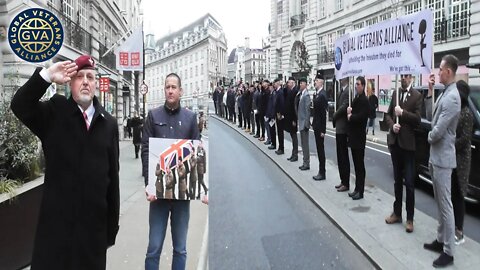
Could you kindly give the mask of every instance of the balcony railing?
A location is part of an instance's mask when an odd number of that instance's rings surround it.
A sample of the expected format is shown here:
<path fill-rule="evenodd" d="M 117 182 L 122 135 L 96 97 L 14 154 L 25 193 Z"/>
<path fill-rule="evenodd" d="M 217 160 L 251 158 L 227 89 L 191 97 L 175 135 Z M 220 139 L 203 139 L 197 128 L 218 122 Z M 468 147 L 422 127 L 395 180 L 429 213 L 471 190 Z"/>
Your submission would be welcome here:
<path fill-rule="evenodd" d="M 301 13 L 303 14 L 297 15 L 295 15 L 290 18 L 290 27 L 292 30 L 300 28 L 305 24 L 307 16 L 306 15 L 306 14 Z"/>
<path fill-rule="evenodd" d="M 50 10 L 58 17 L 62 24 L 64 31 L 64 44 L 72 46 L 72 47 L 81 51 L 87 54 L 92 54 L 92 47 L 91 43 L 92 35 L 84 29 L 77 23 L 73 21 L 60 11 L 56 9 L 53 5 L 49 4 L 48 6 Z"/>
<path fill-rule="evenodd" d="M 104 57 L 103 55 L 108 49 L 107 47 L 102 44 L 99 44 L 99 61 L 106 66 L 114 70 L 116 69 L 116 58 L 114 53 L 112 49 L 110 52 L 108 52 Z"/>
<path fill-rule="evenodd" d="M 459 19 L 458 16 L 451 20 L 444 19 L 441 21 L 437 22 L 434 31 L 434 41 L 446 41 L 449 39 L 461 37 L 468 37 L 469 33 L 469 16 L 464 17 Z"/>

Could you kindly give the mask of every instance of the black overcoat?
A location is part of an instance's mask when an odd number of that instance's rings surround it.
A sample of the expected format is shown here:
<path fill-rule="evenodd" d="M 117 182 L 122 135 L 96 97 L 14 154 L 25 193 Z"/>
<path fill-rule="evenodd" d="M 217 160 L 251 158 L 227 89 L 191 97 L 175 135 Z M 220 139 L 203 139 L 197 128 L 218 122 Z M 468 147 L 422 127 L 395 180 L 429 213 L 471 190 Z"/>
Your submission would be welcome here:
<path fill-rule="evenodd" d="M 348 122 L 347 128 L 348 140 L 349 147 L 356 149 L 365 148 L 366 144 L 366 126 L 368 118 L 369 108 L 369 102 L 364 92 L 353 99 L 351 104 L 352 110 L 352 114 Z"/>
<path fill-rule="evenodd" d="M 19 119 L 41 140 L 46 162 L 46 167 L 42 198 L 31 266 L 32 270 L 106 269 L 106 248 L 114 243 L 118 231 L 119 209 L 119 150 L 117 121 L 105 111 L 94 96 L 95 112 L 88 131 L 80 109 L 74 100 L 60 95 L 54 95 L 50 100 L 43 102 L 39 101 L 50 84 L 41 78 L 38 68 L 33 75 L 14 95 L 11 105 L 12 110 Z"/>

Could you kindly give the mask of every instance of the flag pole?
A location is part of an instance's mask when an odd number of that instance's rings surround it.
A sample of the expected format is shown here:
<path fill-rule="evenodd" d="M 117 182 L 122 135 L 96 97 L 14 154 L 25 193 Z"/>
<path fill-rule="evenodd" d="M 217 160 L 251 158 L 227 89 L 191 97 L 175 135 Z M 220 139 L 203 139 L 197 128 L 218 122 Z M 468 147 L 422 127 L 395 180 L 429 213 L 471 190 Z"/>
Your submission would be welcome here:
<path fill-rule="evenodd" d="M 355 86 L 353 83 L 353 87 L 351 90 L 349 86 L 349 107 L 351 107 L 351 101 L 352 91 Z M 349 85 L 350 83 L 350 76 L 349 78 Z M 354 82 L 353 80 L 351 81 Z M 353 77 L 351 78 L 353 79 Z"/>
<path fill-rule="evenodd" d="M 395 88 L 396 98 L 395 96 L 396 100 L 396 106 L 399 106 L 399 97 L 398 80 L 398 74 L 395 74 Z M 399 124 L 399 118 L 400 117 L 396 116 L 396 124 Z"/>

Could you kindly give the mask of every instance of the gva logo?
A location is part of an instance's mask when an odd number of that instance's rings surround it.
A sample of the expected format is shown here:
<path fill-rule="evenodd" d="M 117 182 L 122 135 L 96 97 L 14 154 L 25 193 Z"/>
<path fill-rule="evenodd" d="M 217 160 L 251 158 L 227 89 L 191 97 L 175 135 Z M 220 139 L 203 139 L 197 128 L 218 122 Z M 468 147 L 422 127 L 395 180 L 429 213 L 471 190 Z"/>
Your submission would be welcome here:
<path fill-rule="evenodd" d="M 339 70 L 341 69 L 342 61 L 342 52 L 340 48 L 338 47 L 336 47 L 335 52 L 335 67 L 338 71 Z"/>
<path fill-rule="evenodd" d="M 29 62 L 41 62 L 49 60 L 58 53 L 62 45 L 64 36 L 63 28 L 57 17 L 49 11 L 39 8 L 32 8 L 23 11 L 16 15 L 10 25 L 8 35 L 10 46 L 15 54 L 22 59 Z"/>

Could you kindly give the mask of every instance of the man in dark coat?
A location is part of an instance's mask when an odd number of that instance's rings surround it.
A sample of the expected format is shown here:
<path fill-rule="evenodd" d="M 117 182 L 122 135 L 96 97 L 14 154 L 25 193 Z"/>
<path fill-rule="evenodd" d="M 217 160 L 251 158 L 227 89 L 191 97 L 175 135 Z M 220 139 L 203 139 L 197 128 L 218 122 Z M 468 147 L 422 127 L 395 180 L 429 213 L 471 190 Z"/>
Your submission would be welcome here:
<path fill-rule="evenodd" d="M 134 116 L 131 120 L 131 126 L 133 130 L 133 142 L 134 146 L 135 158 L 139 158 L 139 153 L 141 141 L 141 135 L 143 126 L 143 122 L 141 118 L 139 117 L 137 111 L 136 113 L 135 111 Z"/>
<path fill-rule="evenodd" d="M 295 98 L 299 90 L 295 86 L 295 79 L 292 77 L 290 77 L 287 82 L 285 104 L 285 117 L 284 122 L 285 120 L 284 130 L 288 132 L 292 139 L 292 145 L 293 147 L 291 156 L 287 160 L 294 162 L 298 160 L 298 148 L 297 125 L 297 116 L 295 110 Z"/>
<path fill-rule="evenodd" d="M 324 79 L 322 75 L 317 75 L 315 79 L 315 86 L 316 92 L 315 97 L 313 100 L 313 120 L 312 127 L 313 127 L 316 145 L 319 162 L 319 170 L 317 175 L 312 178 L 317 181 L 326 180 L 325 159 L 325 153 L 324 142 L 326 131 L 326 114 L 328 107 L 328 103 L 324 86 Z"/>
<path fill-rule="evenodd" d="M 344 192 L 349 190 L 350 182 L 350 162 L 348 152 L 348 138 L 347 129 L 348 125 L 347 112 L 347 108 L 349 105 L 349 94 L 350 90 L 348 86 L 349 80 L 348 76 L 340 80 L 341 86 L 336 101 L 336 110 L 333 116 L 333 125 L 335 128 L 336 136 L 336 149 L 338 169 L 340 177 L 341 183 L 334 187 L 340 192 Z"/>
<path fill-rule="evenodd" d="M 217 109 L 218 101 L 218 97 L 219 93 L 217 89 L 216 88 L 213 92 L 212 97 L 214 105 L 215 110 L 215 114 L 218 115 L 218 107 Z"/>
<path fill-rule="evenodd" d="M 268 80 L 264 80 L 261 85 L 260 88 L 260 94 L 258 108 L 258 113 L 260 120 L 260 126 L 261 132 L 260 136 L 259 141 L 264 141 L 266 137 L 265 134 L 266 128 L 265 123 L 265 119 L 266 111 L 268 104 L 268 87 L 269 83 Z"/>
<path fill-rule="evenodd" d="M 261 123 L 260 125 L 261 120 L 259 116 L 260 99 L 261 95 L 261 91 L 259 87 L 259 83 L 257 80 L 254 85 L 254 89 L 253 100 L 252 108 L 254 113 L 254 119 L 256 128 L 255 129 L 255 133 L 254 138 L 260 138 L 261 134 L 260 133 L 261 127 Z"/>
<path fill-rule="evenodd" d="M 276 98 L 275 85 L 270 85 L 269 88 L 269 94 L 270 92 L 266 113 L 266 118 L 268 119 L 266 122 L 267 127 L 268 125 L 269 131 L 269 140 L 272 144 L 267 148 L 271 150 L 277 149 L 276 148 L 276 131 L 275 120 L 276 116 L 275 111 L 275 104 Z"/>
<path fill-rule="evenodd" d="M 96 84 L 96 73 L 94 69 L 94 61 L 90 56 L 84 55 L 72 61 L 57 62 L 47 69 L 37 68 L 32 76 L 16 93 L 11 104 L 12 112 L 41 140 L 46 162 L 45 181 L 31 265 L 32 269 L 38 270 L 91 269 L 100 270 L 106 268 L 106 249 L 113 245 L 118 231 L 119 211 L 119 160 L 118 125 L 116 120 L 104 110 L 95 96 Z M 56 94 L 48 101 L 39 101 L 52 82 L 59 84 L 70 82 L 71 98 Z"/>
<path fill-rule="evenodd" d="M 348 142 L 351 152 L 354 165 L 356 182 L 354 191 L 348 194 L 353 200 L 357 200 L 362 199 L 364 195 L 365 177 L 366 175 L 364 162 L 364 158 L 366 142 L 366 127 L 369 110 L 369 105 L 368 100 L 365 94 L 365 78 L 361 76 L 357 77 L 355 86 L 356 90 L 355 98 L 352 100 L 351 107 L 347 107 L 348 130 L 347 128 L 348 136 Z"/>
<path fill-rule="evenodd" d="M 197 118 L 194 113 L 180 106 L 180 98 L 183 92 L 181 85 L 181 79 L 177 74 L 172 73 L 166 76 L 165 81 L 164 89 L 166 100 L 164 105 L 149 111 L 144 126 L 141 151 L 143 172 L 145 176 L 145 187 L 148 183 L 149 143 L 149 137 L 158 138 L 183 139 L 199 139 L 200 136 L 197 124 Z M 174 256 L 172 262 L 172 269 L 185 269 L 187 253 L 186 246 L 188 227 L 188 223 L 190 215 L 190 200 L 165 200 L 159 199 L 153 194 L 147 194 L 147 199 L 150 203 L 149 212 L 149 241 L 145 261 L 145 270 L 159 269 L 159 263 L 167 228 L 168 219 L 170 218 Z M 164 197 L 175 198 L 174 194 L 167 193 L 168 185 Z M 175 181 L 172 180 L 172 193 L 174 189 L 173 186 Z"/>
<path fill-rule="evenodd" d="M 278 155 L 284 154 L 284 133 L 285 119 L 284 121 L 285 115 L 285 99 L 284 90 L 282 87 L 282 80 L 278 78 L 274 80 L 275 94 L 275 103 L 274 101 L 275 106 L 274 111 L 275 109 L 275 114 L 278 142 L 278 149 L 274 152 Z"/>
<path fill-rule="evenodd" d="M 394 176 L 394 185 L 395 201 L 393 205 L 393 213 L 385 219 L 387 224 L 402 223 L 402 218 L 403 186 L 406 185 L 406 208 L 407 216 L 406 231 L 410 233 L 413 232 L 413 225 L 415 197 L 414 195 L 415 191 L 414 183 L 416 178 L 415 155 L 415 129 L 420 123 L 421 119 L 420 112 L 422 104 L 422 95 L 416 90 L 412 88 L 412 78 L 411 74 L 405 74 L 401 76 L 401 94 L 399 97 L 398 105 L 396 99 L 396 92 L 394 92 L 387 112 L 385 115 L 385 119 L 390 131 L 387 136 L 387 142 L 391 154 Z M 400 120 L 396 124 L 396 118 Z"/>

